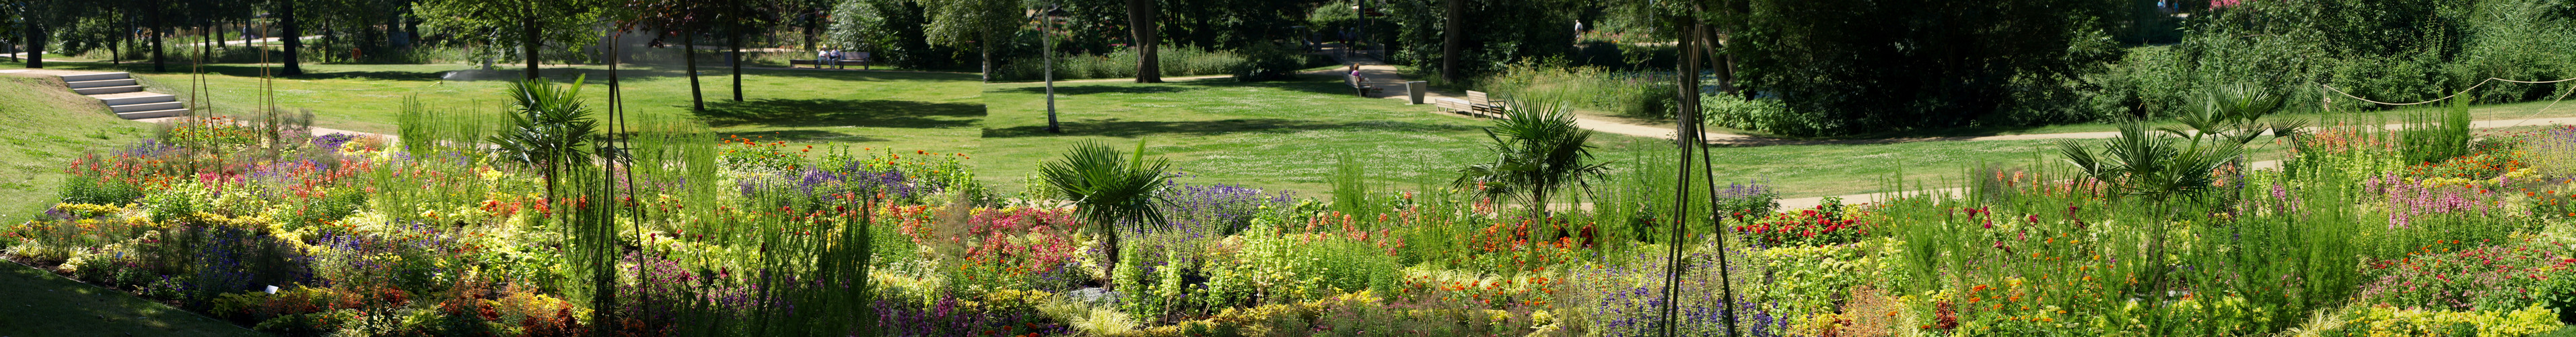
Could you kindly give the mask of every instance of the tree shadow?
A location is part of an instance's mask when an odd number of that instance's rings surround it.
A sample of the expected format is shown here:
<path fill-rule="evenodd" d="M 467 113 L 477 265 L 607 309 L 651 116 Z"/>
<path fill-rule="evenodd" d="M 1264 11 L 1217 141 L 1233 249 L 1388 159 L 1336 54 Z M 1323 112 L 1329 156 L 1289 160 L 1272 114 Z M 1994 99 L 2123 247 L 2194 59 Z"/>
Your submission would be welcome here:
<path fill-rule="evenodd" d="M 1413 133 L 1452 132 L 1478 129 L 1471 126 L 1385 121 L 1334 122 L 1264 118 L 1260 119 L 1232 119 L 1208 121 L 1130 121 L 1114 119 L 1067 121 L 1061 124 L 1062 133 L 1048 133 L 1043 125 L 983 129 L 982 137 L 987 138 L 1010 138 L 1072 136 L 1136 137 L 1150 135 L 1181 135 L 1204 136 L 1241 133 L 1284 132 L 1337 129 Z"/>
<path fill-rule="evenodd" d="M 720 132 L 719 135 L 735 135 L 747 137 L 756 136 L 765 136 L 769 139 L 797 142 L 842 142 L 847 143 L 884 141 L 888 139 L 846 133 L 821 130 L 775 130 L 771 131 L 729 132 Z"/>
<path fill-rule="evenodd" d="M 752 125 L 794 127 L 851 126 L 904 128 L 938 128 L 971 127 L 986 114 L 981 104 L 947 103 L 887 100 L 809 99 L 756 99 L 742 102 L 710 100 L 706 111 L 693 113 L 714 127 Z M 690 109 L 687 105 L 674 106 L 681 109 Z"/>
<path fill-rule="evenodd" d="M 1065 85 L 1060 84 L 1053 90 L 1060 95 L 1082 95 L 1112 93 L 1135 94 L 1156 94 L 1177 93 L 1202 90 L 1202 88 L 1196 88 L 1168 85 L 1169 84 L 1182 84 L 1182 82 L 1171 82 L 1166 85 Z M 1046 94 L 1047 87 L 1042 86 L 1003 89 L 999 91 L 1030 94 Z"/>

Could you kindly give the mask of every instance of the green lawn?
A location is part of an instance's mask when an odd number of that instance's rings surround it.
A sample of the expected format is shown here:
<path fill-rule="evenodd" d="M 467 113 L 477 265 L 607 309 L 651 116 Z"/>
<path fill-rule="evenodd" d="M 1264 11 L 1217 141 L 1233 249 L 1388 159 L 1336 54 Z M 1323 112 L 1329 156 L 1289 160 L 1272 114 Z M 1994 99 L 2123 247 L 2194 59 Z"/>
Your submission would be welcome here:
<path fill-rule="evenodd" d="M 1226 79 L 1207 79 L 1155 84 L 1111 82 L 1059 83 L 1056 94 L 1063 134 L 1047 134 L 1043 83 L 1004 83 L 984 85 L 986 102 L 991 113 L 983 133 L 986 151 L 975 156 L 980 178 L 1007 191 L 1022 190 L 1022 183 L 1042 161 L 1052 160 L 1077 143 L 1099 140 L 1126 150 L 1144 139 L 1149 154 L 1170 158 L 1183 174 L 1177 181 L 1198 184 L 1225 183 L 1311 194 L 1326 191 L 1323 176 L 1333 168 L 1338 154 L 1351 154 L 1362 160 L 1377 178 L 1401 183 L 1408 190 L 1413 182 L 1432 180 L 1444 182 L 1459 167 L 1487 160 L 1481 128 L 1490 122 L 1437 113 L 1431 106 L 1407 106 L 1392 100 L 1354 97 L 1336 77 L 1306 76 L 1298 81 L 1247 83 Z M 1603 135 L 1596 141 L 1615 142 L 1626 136 Z"/>
<path fill-rule="evenodd" d="M 624 67 L 619 70 L 627 104 L 639 118 L 678 117 L 704 121 L 723 133 L 748 136 L 762 135 L 802 144 L 834 143 L 862 147 L 973 153 L 983 111 L 975 74 L 745 69 L 743 84 L 746 101 L 733 103 L 730 75 L 724 71 L 702 68 L 701 87 L 707 101 L 707 112 L 692 112 L 688 81 L 683 71 L 668 68 Z M 280 107 L 312 110 L 318 117 L 315 126 L 378 133 L 394 133 L 403 98 L 416 97 L 433 108 L 499 111 L 507 102 L 504 90 L 521 75 L 515 69 L 476 74 L 503 80 L 442 80 L 445 72 L 468 68 L 463 65 L 318 65 L 306 65 L 308 75 L 276 78 L 274 97 Z M 191 104 L 212 103 L 219 113 L 236 114 L 255 106 L 262 93 L 257 65 L 224 64 L 208 66 L 209 98 L 189 99 Z M 184 73 L 145 74 L 149 65 L 84 63 L 64 63 L 56 69 L 134 71 L 157 91 L 186 96 L 195 76 Z M 545 69 L 546 76 L 562 81 L 589 76 L 582 94 L 591 98 L 594 110 L 605 111 L 607 71 L 603 65 Z"/>
<path fill-rule="evenodd" d="M 0 76 L 0 120 L 9 121 L 0 124 L 0 224 L 14 224 L 56 201 L 65 165 L 85 153 L 106 151 L 151 135 L 149 125 L 122 120 L 111 115 L 95 100 L 80 96 L 47 83 L 48 79 L 8 76 Z"/>
<path fill-rule="evenodd" d="M 0 124 L 0 226 L 17 225 L 58 199 L 62 167 L 83 154 L 110 150 L 151 135 L 147 125 L 115 118 L 94 100 L 72 94 L 39 78 L 0 76 L 0 119 L 9 122 Z M 0 300 L 0 328 L 0 336 L 94 336 L 117 335 L 174 336 L 253 336 L 260 335 L 223 322 L 212 320 L 124 294 L 72 281 L 12 263 L 0 263 Z"/>
<path fill-rule="evenodd" d="M 0 299 L 8 299 L 0 302 L 0 336 L 267 336 L 240 327 L 123 293 L 76 282 L 43 271 L 0 260 Z"/>
<path fill-rule="evenodd" d="M 1216 79 L 1156 84 L 1097 82 L 1058 85 L 1058 105 L 1065 134 L 1046 134 L 1043 86 L 1023 83 L 987 84 L 985 96 L 992 112 L 984 137 L 986 152 L 976 157 L 982 179 L 1010 191 L 1020 190 L 1040 162 L 1054 159 L 1076 142 L 1105 141 L 1124 149 L 1146 139 L 1149 153 L 1170 158 L 1184 174 L 1178 181 L 1189 183 L 1228 183 L 1311 195 L 1329 190 L 1322 179 L 1332 168 L 1337 154 L 1352 153 L 1365 160 L 1374 176 L 1401 189 L 1414 189 L 1422 182 L 1447 182 L 1460 167 L 1492 159 L 1484 148 L 1486 120 L 1456 117 L 1426 106 L 1407 106 L 1391 100 L 1352 97 L 1337 80 L 1313 76 L 1297 82 L 1245 83 Z M 1721 179 L 1728 181 L 1767 180 L 1789 198 L 1878 192 L 1884 179 L 1900 175 L 1911 182 L 1953 180 L 1978 163 L 2021 165 L 2056 163 L 2054 141 L 1983 141 L 1713 148 Z M 1608 134 L 1595 134 L 1596 158 L 1615 161 L 1613 169 L 1632 165 L 1638 151 L 1674 151 L 1668 141 Z M 2256 160 L 2272 159 L 2266 150 Z"/>
<path fill-rule="evenodd" d="M 2005 135 L 2098 132 L 2116 131 L 2116 123 L 2082 123 L 2038 126 L 1975 127 L 1862 134 L 1835 138 L 1846 139 L 1912 138 L 1919 137 L 1965 137 Z M 2554 107 L 2549 101 L 2529 102 L 2473 106 L 2472 110 L 2473 120 L 2497 120 L 2566 117 L 2576 116 L 2576 102 L 2561 102 Z M 2408 115 L 2432 109 L 2441 109 L 2437 104 L 2410 108 L 2369 111 L 2347 111 L 2327 113 L 2289 114 L 2267 117 L 2271 119 L 2292 119 L 2308 121 L 2311 126 L 2338 121 L 2376 121 L 2393 124 L 2402 122 Z M 1579 111 L 1578 116 L 1637 124 L 1671 127 L 1673 120 L 1640 120 L 1597 111 Z M 1713 132 L 1777 137 L 1763 132 L 1720 127 L 1713 127 Z M 2150 124 L 2159 127 L 2181 127 L 2180 123 L 2167 120 Z"/>

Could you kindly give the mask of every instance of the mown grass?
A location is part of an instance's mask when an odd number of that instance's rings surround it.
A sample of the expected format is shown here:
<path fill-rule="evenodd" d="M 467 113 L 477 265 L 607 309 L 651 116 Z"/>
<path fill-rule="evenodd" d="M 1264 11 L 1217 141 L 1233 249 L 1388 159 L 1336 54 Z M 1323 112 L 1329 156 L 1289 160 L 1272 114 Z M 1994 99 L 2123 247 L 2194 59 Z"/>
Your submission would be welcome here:
<path fill-rule="evenodd" d="M 0 76 L 0 121 L 8 121 L 0 124 L 0 225 L 21 222 L 57 200 L 64 165 L 86 153 L 106 151 L 151 135 L 149 125 L 122 120 L 111 115 L 96 100 L 76 95 L 61 87 L 49 83 L 53 79 L 28 77 Z"/>
<path fill-rule="evenodd" d="M 14 263 L 0 262 L 0 298 L 10 299 L 0 305 L 0 334 L 11 336 L 267 336 L 223 322 L 126 294 L 77 282 Z"/>
<path fill-rule="evenodd" d="M 983 112 L 975 74 L 943 73 L 745 69 L 743 83 L 746 101 L 733 103 L 729 72 L 702 66 L 701 87 L 708 103 L 704 112 L 693 112 L 686 72 L 668 67 L 621 67 L 619 71 L 627 105 L 638 118 L 676 117 L 704 121 L 721 133 L 803 144 L 843 144 L 857 147 L 911 149 L 972 153 Z M 468 68 L 463 65 L 306 65 L 307 75 L 275 79 L 275 104 L 290 109 L 311 109 L 317 116 L 314 126 L 384 134 L 394 133 L 403 97 L 415 96 L 432 108 L 498 111 L 506 104 L 505 88 L 521 76 L 517 70 L 468 71 L 474 80 L 441 79 L 447 72 Z M 210 103 L 219 114 L 242 114 L 253 110 L 262 94 L 258 65 L 224 64 L 207 66 L 208 97 L 190 100 L 192 105 Z M 65 63 L 59 69 L 133 71 L 156 91 L 186 96 L 195 76 L 184 73 L 142 73 L 150 66 L 133 64 Z M 542 73 L 558 82 L 588 76 L 583 93 L 595 110 L 606 111 L 608 70 L 603 66 L 549 67 Z"/>
<path fill-rule="evenodd" d="M 1148 155 L 1169 157 L 1182 174 L 1176 181 L 1197 184 L 1223 183 L 1312 194 L 1330 190 L 1324 179 L 1333 168 L 1336 154 L 1352 153 L 1365 160 L 1373 179 L 1412 188 L 1414 182 L 1446 183 L 1455 169 L 1489 159 L 1483 147 L 1485 121 L 1444 114 L 1429 106 L 1408 106 L 1392 100 L 1354 97 L 1338 78 L 1308 75 L 1293 81 L 1245 83 L 1227 79 L 1206 79 L 1154 84 L 1107 82 L 1059 83 L 1056 90 L 1062 134 L 1046 133 L 1045 87 L 1038 83 L 1002 83 L 985 85 L 985 101 L 991 112 L 982 135 L 986 151 L 975 155 L 982 181 L 1015 192 L 1040 163 L 1054 159 L 1073 145 L 1088 141 L 1106 142 L 1124 148 L 1144 139 Z M 1624 136 L 1598 135 L 1595 142 L 1615 142 Z"/>
<path fill-rule="evenodd" d="M 2116 131 L 2117 124 L 2107 122 L 2033 126 L 1974 127 L 1867 133 L 1835 138 L 1844 139 L 1917 138 L 1922 137 L 1965 137 L 2036 134 L 2102 132 Z M 2554 107 L 2549 100 L 2517 103 L 2484 105 L 2473 106 L 2471 113 L 2474 120 L 2497 120 L 2576 117 L 2576 102 L 2558 102 Z M 2390 124 L 2400 123 L 2409 114 L 2435 112 L 2439 104 L 2406 108 L 2370 111 L 2339 111 L 2320 113 L 2287 114 L 2269 117 L 2276 120 L 2287 119 L 2305 120 L 2316 126 L 2322 121 L 2361 121 L 2380 120 Z M 1577 113 L 1582 117 L 1645 125 L 1672 126 L 1671 120 L 1642 120 L 1599 111 L 1584 110 Z M 1712 126 L 1712 132 L 1773 137 L 1780 136 L 1757 131 Z M 2162 120 L 2150 124 L 2156 127 L 2182 127 L 2181 123 L 2168 120 Z"/>
<path fill-rule="evenodd" d="M 1021 83 L 987 84 L 985 96 L 992 113 L 984 133 L 985 152 L 976 155 L 982 181 L 1016 192 L 1039 163 L 1053 159 L 1076 143 L 1101 140 L 1124 147 L 1144 138 L 1148 154 L 1169 157 L 1184 174 L 1178 181 L 1197 184 L 1224 183 L 1313 195 L 1331 190 L 1325 181 L 1340 153 L 1359 154 L 1373 178 L 1395 189 L 1417 189 L 1421 183 L 1447 183 L 1460 167 L 1491 160 L 1482 130 L 1490 121 L 1457 117 L 1426 106 L 1408 106 L 1392 100 L 1353 97 L 1336 79 L 1311 75 L 1294 82 L 1245 83 L 1216 79 L 1153 84 L 1091 82 L 1059 84 L 1057 102 L 1064 134 L 1046 134 L 1043 85 Z M 1886 178 L 1898 177 L 1911 181 L 1940 181 L 1958 178 L 1967 168 L 1984 163 L 2024 165 L 2057 163 L 2054 141 L 1979 141 L 1872 144 L 1723 147 L 1712 150 L 1720 178 L 1726 181 L 1766 180 L 1788 197 L 1843 195 L 1877 192 Z M 1642 151 L 1674 151 L 1668 140 L 1595 133 L 1596 159 L 1613 161 L 1613 169 L 1628 167 Z"/>
<path fill-rule="evenodd" d="M 21 223 L 58 199 L 62 166 L 85 153 L 106 151 L 151 135 L 147 125 L 115 118 L 93 99 L 75 95 L 44 78 L 0 76 L 0 120 L 10 121 L 0 124 L 0 227 Z M 0 300 L 0 328 L 0 336 L 90 336 L 113 335 L 186 336 L 259 336 L 248 330 L 113 291 L 75 282 L 11 263 L 0 263 Z"/>

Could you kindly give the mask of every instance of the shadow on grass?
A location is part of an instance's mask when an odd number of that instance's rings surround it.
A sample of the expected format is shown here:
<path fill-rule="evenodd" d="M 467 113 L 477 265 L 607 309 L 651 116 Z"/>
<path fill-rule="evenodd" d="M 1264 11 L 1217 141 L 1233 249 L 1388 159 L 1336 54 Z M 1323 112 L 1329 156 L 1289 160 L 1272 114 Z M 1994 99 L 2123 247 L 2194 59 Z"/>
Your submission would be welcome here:
<path fill-rule="evenodd" d="M 1184 135 L 1205 136 L 1240 133 L 1285 132 L 1313 130 L 1332 130 L 1337 129 L 1361 131 L 1402 132 L 1452 132 L 1475 129 L 1477 127 L 1420 123 L 1379 121 L 1345 122 L 1321 122 L 1305 120 L 1273 119 L 1234 119 L 1207 121 L 1126 121 L 1111 119 L 1099 120 L 1068 121 L 1061 124 L 1064 133 L 1048 133 L 1043 125 L 985 129 L 981 136 L 988 138 L 1009 138 L 1071 136 L 1135 137 L 1149 135 Z"/>
<path fill-rule="evenodd" d="M 748 137 L 753 136 L 765 136 L 769 139 L 796 142 L 871 142 L 884 141 L 888 139 L 846 133 L 820 130 L 777 130 L 775 131 L 734 132 L 719 132 L 723 135 L 732 135 Z"/>
<path fill-rule="evenodd" d="M 331 68 L 381 66 L 390 67 L 427 65 L 319 64 L 305 68 L 307 74 L 279 78 L 306 80 L 327 80 L 350 79 L 404 81 L 441 81 L 519 80 L 524 78 L 524 68 L 499 67 L 486 71 L 467 65 L 449 65 L 452 69 L 408 71 L 335 71 Z M 745 69 L 745 75 L 806 78 L 853 81 L 938 80 L 972 81 L 975 77 L 971 74 L 867 72 L 782 71 L 759 69 Z M 170 72 L 153 72 L 151 63 L 62 62 L 48 65 L 50 69 L 110 71 L 163 74 L 188 72 L 189 66 L 179 63 L 168 64 Z M 540 70 L 540 75 L 561 83 L 585 76 L 593 83 L 606 83 L 610 70 L 591 65 L 578 68 L 551 66 Z M 622 79 L 647 79 L 685 76 L 686 72 L 682 67 L 651 65 L 621 65 L 617 72 Z M 250 64 L 209 64 L 203 69 L 211 74 L 240 77 L 261 77 L 262 66 Z M 730 68 L 701 66 L 700 79 L 711 81 L 730 76 Z M 268 66 L 270 72 L 282 71 L 282 66 Z"/>
<path fill-rule="evenodd" d="M 1060 84 L 1053 90 L 1060 95 L 1083 95 L 1113 93 L 1134 94 L 1164 94 L 1203 90 L 1202 88 L 1179 86 L 1180 82 L 1173 82 L 1157 85 L 1100 85 L 1093 83 L 1086 85 L 1070 85 Z M 1043 86 L 1002 89 L 1001 91 L 1007 92 L 1044 95 L 1048 90 Z"/>
<path fill-rule="evenodd" d="M 970 127 L 986 113 L 981 104 L 947 103 L 883 100 L 809 99 L 756 99 L 742 102 L 711 100 L 706 111 L 694 113 L 712 126 L 723 127 L 751 125 L 785 127 L 851 126 L 902 128 L 939 128 Z M 685 109 L 690 107 L 682 105 L 674 107 Z"/>

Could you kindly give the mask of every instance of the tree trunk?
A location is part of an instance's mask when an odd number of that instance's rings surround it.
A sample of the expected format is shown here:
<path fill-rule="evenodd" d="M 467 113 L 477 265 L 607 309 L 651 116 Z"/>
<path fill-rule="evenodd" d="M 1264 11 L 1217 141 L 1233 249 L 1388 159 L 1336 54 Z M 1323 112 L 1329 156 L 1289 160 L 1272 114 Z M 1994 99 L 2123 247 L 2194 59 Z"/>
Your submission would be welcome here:
<path fill-rule="evenodd" d="M 537 12 L 535 6 L 535 0 L 523 0 L 522 26 L 523 42 L 523 52 L 528 66 L 524 77 L 531 80 L 539 78 L 540 58 L 538 52 L 541 39 L 539 35 Z"/>
<path fill-rule="evenodd" d="M 24 31 L 26 47 L 24 52 L 27 56 L 27 68 L 34 69 L 42 69 L 44 65 L 43 51 L 46 43 L 42 24 L 37 24 L 31 15 L 25 20 L 26 31 Z"/>
<path fill-rule="evenodd" d="M 693 111 L 705 112 L 703 96 L 700 84 L 694 41 L 695 32 L 683 32 L 684 62 L 690 83 L 690 89 L 693 101 Z"/>
<path fill-rule="evenodd" d="M 162 10 L 154 8 L 150 14 L 151 20 L 151 35 L 152 53 L 151 60 L 155 72 L 167 72 L 164 45 L 166 37 L 165 31 L 168 26 Z"/>
<path fill-rule="evenodd" d="M 283 70 L 278 74 L 282 76 L 293 76 L 302 75 L 298 50 L 301 46 L 300 31 L 295 12 L 294 0 L 280 0 L 279 23 L 283 35 L 279 36 L 283 42 L 283 55 L 284 63 Z"/>
<path fill-rule="evenodd" d="M 993 69 L 992 62 L 992 49 L 994 45 L 993 41 L 998 34 L 985 34 L 984 38 L 980 39 L 982 45 L 980 58 L 982 78 L 983 82 L 992 82 L 992 73 Z"/>
<path fill-rule="evenodd" d="M 742 40 L 744 35 L 740 33 L 742 26 L 733 28 L 729 41 L 731 50 L 729 54 L 729 63 L 731 67 L 732 86 L 733 96 L 732 100 L 736 102 L 742 102 L 744 98 L 742 86 Z"/>
<path fill-rule="evenodd" d="M 1155 0 L 1127 0 L 1131 37 L 1130 48 L 1136 48 L 1138 59 L 1136 83 L 1159 83 L 1163 82 L 1160 76 L 1158 55 L 1156 49 L 1160 38 L 1157 19 L 1159 11 Z"/>
<path fill-rule="evenodd" d="M 1441 76 L 1444 81 L 1455 83 L 1460 81 L 1457 65 L 1466 30 L 1464 14 L 1464 0 L 1445 0 L 1447 14 L 1445 18 L 1444 41 L 1442 47 L 1442 55 Z"/>

